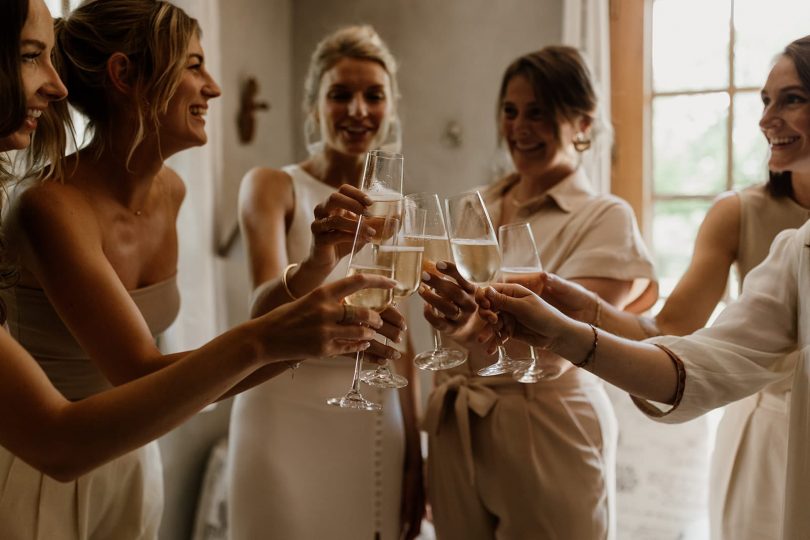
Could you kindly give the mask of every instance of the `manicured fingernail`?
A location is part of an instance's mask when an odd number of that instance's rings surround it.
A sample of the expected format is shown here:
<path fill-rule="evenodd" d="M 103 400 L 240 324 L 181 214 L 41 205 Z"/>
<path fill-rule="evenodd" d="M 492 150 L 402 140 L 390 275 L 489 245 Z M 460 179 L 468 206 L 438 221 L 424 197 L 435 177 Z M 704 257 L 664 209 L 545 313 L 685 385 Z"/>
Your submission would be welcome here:
<path fill-rule="evenodd" d="M 395 360 L 401 357 L 401 353 L 400 353 L 397 351 L 393 351 L 389 354 L 389 358 Z"/>
<path fill-rule="evenodd" d="M 436 267 L 440 270 L 444 270 L 447 269 L 447 265 L 444 261 L 440 261 L 436 263 Z"/>
<path fill-rule="evenodd" d="M 365 342 L 360 346 L 360 350 L 365 350 L 369 348 L 371 344 L 370 342 Z"/>
<path fill-rule="evenodd" d="M 367 235 L 372 236 L 376 234 L 376 230 L 374 228 L 370 227 L 366 227 L 365 231 Z"/>
<path fill-rule="evenodd" d="M 430 281 L 431 277 L 432 276 L 428 273 L 424 271 L 423 271 L 421 275 L 422 282 L 423 281 Z"/>

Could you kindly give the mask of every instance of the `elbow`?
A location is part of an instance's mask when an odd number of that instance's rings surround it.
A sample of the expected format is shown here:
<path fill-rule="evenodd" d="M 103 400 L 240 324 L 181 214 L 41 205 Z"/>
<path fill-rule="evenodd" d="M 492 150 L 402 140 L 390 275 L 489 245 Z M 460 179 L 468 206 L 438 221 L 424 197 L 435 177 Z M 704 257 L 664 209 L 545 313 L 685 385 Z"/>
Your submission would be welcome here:
<path fill-rule="evenodd" d="M 81 458 L 81 452 L 72 451 L 72 452 L 57 451 L 52 445 L 46 455 L 40 456 L 36 459 L 29 461 L 29 464 L 44 474 L 53 479 L 63 483 L 74 481 L 94 467 Z"/>

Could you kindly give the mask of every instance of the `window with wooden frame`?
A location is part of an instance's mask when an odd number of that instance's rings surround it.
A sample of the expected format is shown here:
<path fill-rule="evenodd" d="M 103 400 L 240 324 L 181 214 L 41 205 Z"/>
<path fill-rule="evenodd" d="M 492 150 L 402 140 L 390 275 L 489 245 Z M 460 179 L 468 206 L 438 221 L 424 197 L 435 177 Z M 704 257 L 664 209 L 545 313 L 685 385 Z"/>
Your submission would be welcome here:
<path fill-rule="evenodd" d="M 773 60 L 789 42 L 810 32 L 810 1 L 798 0 L 611 0 L 612 113 L 616 131 L 613 174 L 613 192 L 629 201 L 634 208 L 648 243 L 655 255 L 662 297 L 666 297 L 680 278 L 690 259 L 697 230 L 716 195 L 767 180 L 767 146 L 758 126 L 762 106 L 759 94 Z"/>

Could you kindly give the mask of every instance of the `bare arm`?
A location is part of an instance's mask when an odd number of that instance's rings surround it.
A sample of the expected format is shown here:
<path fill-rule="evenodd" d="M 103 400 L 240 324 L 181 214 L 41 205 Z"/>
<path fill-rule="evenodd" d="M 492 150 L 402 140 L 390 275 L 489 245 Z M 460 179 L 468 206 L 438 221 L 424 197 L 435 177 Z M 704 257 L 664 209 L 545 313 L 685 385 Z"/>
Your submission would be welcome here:
<path fill-rule="evenodd" d="M 77 402 L 69 402 L 55 389 L 31 356 L 5 332 L 0 332 L 0 349 L 3 360 L 0 365 L 0 444 L 33 466 L 61 481 L 68 481 L 128 451 L 135 449 L 169 431 L 210 403 L 258 366 L 258 347 L 247 328 L 238 328 L 163 370 Z"/>
<path fill-rule="evenodd" d="M 719 200 L 711 207 L 699 229 L 692 258 L 686 272 L 680 280 L 655 320 L 661 333 L 669 335 L 687 335 L 704 326 L 722 297 L 726 287 L 729 271 L 738 254 L 739 234 L 741 210 L 739 197 L 734 194 L 729 194 Z"/>
<path fill-rule="evenodd" d="M 239 205 L 240 228 L 247 247 L 248 260 L 254 291 L 251 303 L 251 316 L 257 316 L 292 299 L 283 288 L 280 279 L 289 261 L 286 248 L 286 236 L 294 211 L 294 196 L 290 177 L 283 171 L 265 168 L 257 168 L 249 172 L 245 177 L 240 188 Z M 339 261 L 351 248 L 357 224 L 356 216 L 362 213 L 371 202 L 365 194 L 352 186 L 343 186 L 315 209 L 314 221 L 311 227 L 313 234 L 313 246 L 309 257 L 289 272 L 286 281 L 294 297 L 300 297 L 321 284 L 331 272 Z"/>
<path fill-rule="evenodd" d="M 669 335 L 686 335 L 704 326 L 725 291 L 729 269 L 737 256 L 737 246 L 739 242 L 740 208 L 739 198 L 732 193 L 717 200 L 709 211 L 699 230 L 692 259 L 686 272 L 658 315 L 648 324 L 642 318 L 607 304 L 601 306 L 600 326 L 609 332 L 637 340 L 642 340 L 658 332 Z M 595 322 L 597 309 L 597 299 L 587 292 L 556 276 L 548 275 L 542 294 L 543 298 L 570 317 L 583 322 Z M 580 280 L 573 280 L 592 290 L 595 290 Z M 616 304 L 600 294 L 610 304 Z"/>
<path fill-rule="evenodd" d="M 339 324 L 344 311 L 339 302 L 345 296 L 367 286 L 392 288 L 396 282 L 379 277 L 353 276 L 319 289 L 299 300 L 237 327 L 161 370 L 74 403 L 68 402 L 52 385 L 31 356 L 5 332 L 0 333 L 0 444 L 29 463 L 59 480 L 69 480 L 167 432 L 227 391 L 257 368 L 292 358 L 341 354 L 364 349 L 382 322 L 379 315 L 369 310 L 355 308 L 356 325 Z"/>
<path fill-rule="evenodd" d="M 589 325 L 569 318 L 526 288 L 515 284 L 496 284 L 476 296 L 483 311 L 483 317 L 488 318 L 488 314 L 499 313 L 494 318 L 504 325 L 503 331 L 515 338 L 535 346 L 547 347 L 555 353 L 576 363 L 583 362 L 594 347 L 594 333 Z M 599 332 L 597 354 L 589 367 L 596 375 L 638 397 L 664 403 L 674 403 L 678 385 L 678 373 L 672 361 L 667 354 L 655 346 L 618 337 L 606 332 Z"/>

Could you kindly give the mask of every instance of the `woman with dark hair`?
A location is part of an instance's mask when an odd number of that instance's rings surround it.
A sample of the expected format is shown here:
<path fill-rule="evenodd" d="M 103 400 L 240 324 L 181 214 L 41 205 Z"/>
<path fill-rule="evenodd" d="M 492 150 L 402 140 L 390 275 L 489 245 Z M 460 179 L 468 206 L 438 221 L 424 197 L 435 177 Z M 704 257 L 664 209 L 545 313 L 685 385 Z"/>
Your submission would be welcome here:
<path fill-rule="evenodd" d="M 721 195 L 709 210 L 698 232 L 691 264 L 655 318 L 639 317 L 605 306 L 601 318 L 601 327 L 625 337 L 640 340 L 657 335 L 688 335 L 704 326 L 724 294 L 730 269 L 736 264 L 741 286 L 748 272 L 765 260 L 773 240 L 782 230 L 802 227 L 810 214 L 810 175 L 805 171 L 778 170 L 778 161 L 772 161 L 769 182 Z M 781 492 L 753 505 L 752 496 L 784 482 L 787 455 L 788 405 L 791 383 L 790 379 L 786 379 L 727 407 L 719 426 L 712 460 L 709 502 L 712 539 L 759 539 L 774 530 L 781 516 L 783 498 Z M 564 299 L 568 284 L 551 275 L 546 283 L 548 297 Z M 584 315 L 592 317 L 600 308 L 597 295 L 587 295 L 576 309 Z M 798 67 L 801 63 L 801 48 L 793 43 L 784 54 Z M 787 94 L 783 97 L 780 89 L 777 93 L 781 99 L 792 101 L 791 107 L 801 106 L 799 96 Z M 794 366 L 798 352 L 785 357 L 786 366 Z M 782 141 L 776 141 L 774 160 L 781 151 Z M 805 76 L 810 83 L 810 72 Z"/>
<path fill-rule="evenodd" d="M 423 313 L 429 322 L 470 350 L 468 363 L 437 374 L 424 421 L 429 434 L 428 491 L 438 537 L 466 539 L 515 538 L 612 538 L 615 534 L 615 494 L 614 477 L 617 430 L 613 410 L 601 382 L 586 373 L 564 368 L 565 360 L 542 355 L 549 368 L 559 370 L 559 377 L 536 384 L 517 383 L 510 372 L 492 377 L 477 376 L 477 370 L 494 362 L 476 340 L 480 326 L 470 288 L 457 287 L 453 281 L 439 279 L 440 274 L 423 275 L 422 295 L 428 302 Z M 595 194 L 579 162 L 599 127 L 596 93 L 586 61 L 576 49 L 555 45 L 518 58 L 505 70 L 498 99 L 499 132 L 517 171 L 481 191 L 495 226 L 527 221 L 533 231 L 543 267 L 572 279 L 620 308 L 634 302 L 643 308 L 654 300 L 655 285 L 652 267 L 629 205 L 614 196 Z M 509 347 L 510 357 L 529 356 L 526 347 Z"/>
<path fill-rule="evenodd" d="M 159 514 L 150 523 L 139 522 L 140 512 L 119 513 L 109 499 L 119 488 L 126 497 L 126 486 L 148 480 L 137 470 L 127 469 L 126 455 L 94 471 L 100 466 L 163 435 L 264 367 L 277 370 L 293 359 L 355 351 L 366 347 L 374 332 L 367 328 L 336 323 L 347 315 L 340 298 L 365 286 L 392 287 L 391 280 L 360 277 L 334 283 L 236 328 L 164 368 L 116 387 L 66 398 L 63 394 L 76 386 L 59 374 L 51 356 L 34 358 L 6 332 L 0 332 L 0 537 L 17 539 L 154 538 Z M 34 136 L 47 147 L 51 142 L 40 131 L 40 122 L 52 112 L 48 108 L 67 94 L 50 60 L 54 45 L 53 20 L 43 0 L 6 0 L 0 20 L 0 99 L 3 103 L 0 126 L 0 152 L 28 149 Z M 377 328 L 382 322 L 377 314 L 357 308 L 351 318 Z M 23 334 L 23 341 L 42 346 L 43 333 Z M 160 492 L 143 485 L 149 496 L 161 500 Z M 119 361 L 126 355 L 113 351 L 109 361 Z M 20 323 L 17 319 L 8 321 L 13 328 Z M 143 501 L 127 501 L 136 507 Z M 1 182 L 11 179 L 3 172 Z"/>
<path fill-rule="evenodd" d="M 642 345 L 609 333 L 639 337 L 639 326 L 667 332 L 669 322 L 659 314 L 657 324 L 604 307 L 601 320 L 603 331 L 596 328 L 588 317 L 598 305 L 589 293 L 566 281 L 552 276 L 535 288 L 572 320 L 521 286 L 499 285 L 477 296 L 485 318 L 499 327 L 500 332 L 539 346 L 546 346 L 583 368 L 631 393 L 642 411 L 661 422 L 683 422 L 712 409 L 752 395 L 758 395 L 744 427 L 731 426 L 742 432 L 736 455 L 715 454 L 715 464 L 724 460 L 732 475 L 727 498 L 714 503 L 723 509 L 721 521 L 713 523 L 713 538 L 805 538 L 810 530 L 810 515 L 806 510 L 810 478 L 807 456 L 810 451 L 810 361 L 807 350 L 810 311 L 802 300 L 810 295 L 810 226 L 806 223 L 798 230 L 786 230 L 776 236 L 766 260 L 746 276 L 740 299 L 728 307 L 712 326 L 683 337 L 657 337 Z M 790 43 L 776 62 L 761 93 L 764 107 L 760 126 L 771 147 L 769 170 L 789 174 L 794 201 L 808 202 L 808 184 L 801 179 L 810 175 L 810 35 Z M 738 238 L 758 239 L 742 226 Z M 741 197 L 743 209 L 737 223 L 745 221 L 745 199 Z M 664 410 L 648 401 L 670 404 Z M 703 301 L 698 294 L 691 305 Z M 787 447 L 786 463 L 781 455 Z"/>

